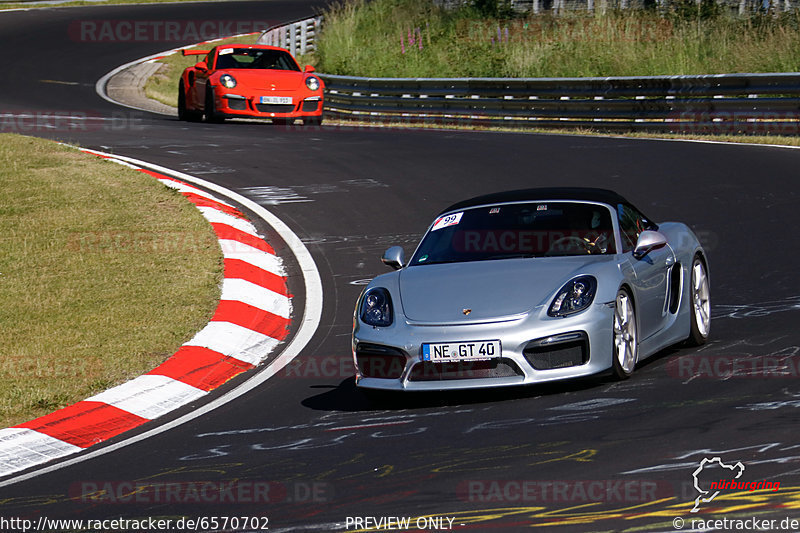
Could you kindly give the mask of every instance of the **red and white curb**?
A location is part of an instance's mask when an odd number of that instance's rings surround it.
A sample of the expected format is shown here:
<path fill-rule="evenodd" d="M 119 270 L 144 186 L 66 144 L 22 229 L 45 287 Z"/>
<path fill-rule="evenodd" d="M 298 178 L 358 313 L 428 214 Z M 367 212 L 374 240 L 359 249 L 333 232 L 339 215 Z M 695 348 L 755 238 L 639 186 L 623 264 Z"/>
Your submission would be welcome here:
<path fill-rule="evenodd" d="M 10 428 L 0 430 L 0 477 L 84 450 L 201 398 L 235 376 L 253 368 L 265 360 L 287 336 L 292 310 L 292 301 L 286 287 L 285 273 L 281 259 L 240 211 L 232 205 L 184 181 L 137 166 L 135 160 L 88 150 L 83 151 L 124 164 L 151 175 L 166 185 L 177 190 L 196 206 L 213 227 L 223 252 L 224 270 L 220 302 L 211 321 L 162 365 L 142 376 L 50 414 Z M 289 246 L 301 265 L 309 297 L 319 297 L 319 305 L 306 306 L 301 326 L 293 341 L 292 351 L 287 348 L 271 365 L 262 380 L 273 375 L 293 358 L 310 338 L 318 323 L 321 310 L 321 285 L 318 274 L 304 246 L 297 248 L 299 241 L 290 231 Z M 276 228 L 283 238 L 288 228 Z M 267 220 L 275 228 L 277 220 Z M 173 171 L 173 175 L 192 178 Z"/>

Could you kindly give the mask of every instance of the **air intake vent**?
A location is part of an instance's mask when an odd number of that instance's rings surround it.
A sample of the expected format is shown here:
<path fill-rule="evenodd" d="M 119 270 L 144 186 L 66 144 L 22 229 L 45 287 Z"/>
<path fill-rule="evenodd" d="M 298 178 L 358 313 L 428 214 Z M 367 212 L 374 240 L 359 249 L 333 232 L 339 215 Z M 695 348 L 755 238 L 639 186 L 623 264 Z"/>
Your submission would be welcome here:
<path fill-rule="evenodd" d="M 356 358 L 359 371 L 363 377 L 390 379 L 397 379 L 401 376 L 406 365 L 407 357 L 403 351 L 395 348 L 379 345 L 364 343 L 359 343 L 356 348 Z"/>
<path fill-rule="evenodd" d="M 280 113 L 284 114 L 293 112 L 295 109 L 295 105 L 273 104 L 256 104 L 256 107 L 259 112 L 266 113 Z"/>
<path fill-rule="evenodd" d="M 538 370 L 548 370 L 583 365 L 589 361 L 589 348 L 588 337 L 585 332 L 573 332 L 530 341 L 523 350 L 523 355 L 531 366 Z"/>

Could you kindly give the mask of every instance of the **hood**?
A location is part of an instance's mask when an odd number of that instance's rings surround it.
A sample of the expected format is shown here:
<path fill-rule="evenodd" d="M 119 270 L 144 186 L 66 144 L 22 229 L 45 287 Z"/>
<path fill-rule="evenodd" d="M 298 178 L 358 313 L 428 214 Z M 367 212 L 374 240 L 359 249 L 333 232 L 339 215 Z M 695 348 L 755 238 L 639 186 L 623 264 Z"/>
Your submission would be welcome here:
<path fill-rule="evenodd" d="M 523 314 L 540 305 L 549 305 L 549 298 L 575 275 L 587 273 L 586 268 L 589 264 L 609 260 L 596 256 L 532 258 L 480 261 L 462 263 L 436 264 L 408 267 L 399 271 L 399 291 L 404 313 L 408 319 L 417 322 L 436 324 L 453 323 L 472 323 L 505 319 Z M 468 314 L 463 313 L 464 308 L 471 310 Z"/>
<path fill-rule="evenodd" d="M 231 74 L 237 81 L 237 88 L 241 86 L 253 89 L 270 90 L 274 84 L 276 91 L 294 91 L 306 86 L 304 85 L 304 73 L 297 71 L 269 70 L 232 69 L 219 72 Z M 232 91 L 236 91 L 235 87 Z"/>

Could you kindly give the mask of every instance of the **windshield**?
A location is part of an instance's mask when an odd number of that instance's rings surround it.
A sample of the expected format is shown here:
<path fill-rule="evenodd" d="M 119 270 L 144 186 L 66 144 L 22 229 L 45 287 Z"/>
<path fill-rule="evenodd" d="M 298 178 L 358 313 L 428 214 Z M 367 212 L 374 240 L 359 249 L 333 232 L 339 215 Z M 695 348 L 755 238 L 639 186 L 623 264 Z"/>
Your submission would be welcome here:
<path fill-rule="evenodd" d="M 614 254 L 615 250 L 610 210 L 604 205 L 585 203 L 557 202 L 505 204 L 474 208 L 448 214 L 438 218 L 423 239 L 410 264 L 419 265 L 452 262 L 461 262 L 524 257 L 584 255 L 589 254 Z"/>
<path fill-rule="evenodd" d="M 300 68 L 289 53 L 284 51 L 267 49 L 228 47 L 219 49 L 217 60 L 216 69 L 269 69 L 299 71 Z"/>

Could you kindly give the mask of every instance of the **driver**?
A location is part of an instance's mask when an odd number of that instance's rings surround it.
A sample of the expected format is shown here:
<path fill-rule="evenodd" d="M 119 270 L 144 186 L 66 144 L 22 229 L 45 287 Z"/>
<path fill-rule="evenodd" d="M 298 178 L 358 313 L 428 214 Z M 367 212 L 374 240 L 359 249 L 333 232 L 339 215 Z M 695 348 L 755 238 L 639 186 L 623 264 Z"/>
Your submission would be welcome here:
<path fill-rule="evenodd" d="M 593 209 L 591 212 L 591 217 L 589 225 L 589 230 L 584 240 L 589 244 L 588 253 L 599 253 L 603 254 L 607 252 L 610 241 L 610 233 L 611 229 L 608 224 L 609 219 L 606 213 L 599 209 Z"/>

